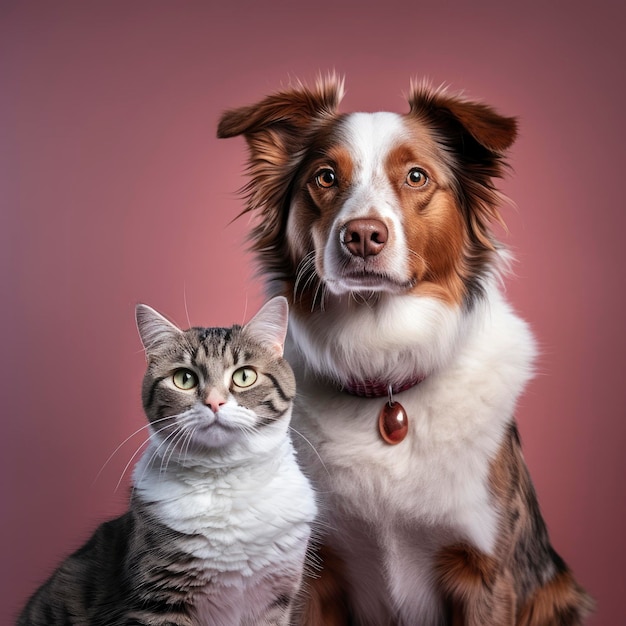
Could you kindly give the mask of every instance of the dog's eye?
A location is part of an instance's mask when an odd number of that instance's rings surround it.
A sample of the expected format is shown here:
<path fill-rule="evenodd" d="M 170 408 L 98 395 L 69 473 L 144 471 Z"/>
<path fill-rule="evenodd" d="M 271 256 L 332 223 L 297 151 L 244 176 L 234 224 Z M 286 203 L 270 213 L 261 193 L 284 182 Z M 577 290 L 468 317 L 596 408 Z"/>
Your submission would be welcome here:
<path fill-rule="evenodd" d="M 420 168 L 412 168 L 409 172 L 407 176 L 406 181 L 408 185 L 414 188 L 420 188 L 425 186 L 429 182 L 429 178 L 424 170 Z"/>
<path fill-rule="evenodd" d="M 336 175 L 333 170 L 328 168 L 324 168 L 318 172 L 315 176 L 315 181 L 319 188 L 328 188 L 333 187 L 336 183 L 337 179 Z"/>

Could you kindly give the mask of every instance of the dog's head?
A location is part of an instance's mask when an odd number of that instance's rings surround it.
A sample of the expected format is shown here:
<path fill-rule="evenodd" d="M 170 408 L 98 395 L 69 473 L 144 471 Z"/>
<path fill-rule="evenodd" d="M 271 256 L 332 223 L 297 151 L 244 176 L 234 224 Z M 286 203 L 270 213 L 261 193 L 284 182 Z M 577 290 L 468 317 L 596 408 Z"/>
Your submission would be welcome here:
<path fill-rule="evenodd" d="M 411 85 L 408 113 L 337 113 L 344 83 L 332 76 L 310 89 L 302 85 L 271 95 L 255 105 L 225 112 L 219 122 L 218 137 L 245 136 L 250 150 L 249 182 L 245 188 L 247 211 L 255 211 L 259 217 L 251 237 L 263 271 L 278 286 L 272 289 L 289 297 L 296 307 L 323 304 L 324 295 L 398 293 L 430 296 L 453 306 L 468 306 L 482 291 L 483 280 L 493 267 L 497 244 L 490 231 L 490 222 L 501 220 L 498 211 L 499 196 L 492 180 L 503 175 L 503 155 L 516 136 L 516 120 L 497 114 L 492 108 L 421 84 Z"/>

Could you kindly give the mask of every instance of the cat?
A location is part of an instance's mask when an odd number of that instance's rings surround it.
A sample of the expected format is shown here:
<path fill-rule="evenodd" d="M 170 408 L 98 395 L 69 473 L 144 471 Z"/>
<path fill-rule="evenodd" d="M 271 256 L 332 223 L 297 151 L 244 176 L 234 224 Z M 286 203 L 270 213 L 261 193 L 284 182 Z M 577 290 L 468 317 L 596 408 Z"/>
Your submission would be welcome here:
<path fill-rule="evenodd" d="M 86 544 L 64 561 L 47 582 L 32 596 L 18 619 L 18 626 L 86 625 L 219 626 L 286 625 L 292 619 L 294 599 L 300 587 L 307 547 L 316 510 L 315 497 L 309 482 L 298 467 L 288 430 L 295 390 L 294 374 L 282 355 L 288 316 L 287 299 L 278 296 L 267 302 L 247 325 L 228 328 L 190 328 L 184 332 L 147 305 L 136 305 L 136 322 L 148 362 L 142 389 L 143 406 L 150 424 L 149 444 L 135 468 L 129 509 L 124 515 L 101 525 Z"/>

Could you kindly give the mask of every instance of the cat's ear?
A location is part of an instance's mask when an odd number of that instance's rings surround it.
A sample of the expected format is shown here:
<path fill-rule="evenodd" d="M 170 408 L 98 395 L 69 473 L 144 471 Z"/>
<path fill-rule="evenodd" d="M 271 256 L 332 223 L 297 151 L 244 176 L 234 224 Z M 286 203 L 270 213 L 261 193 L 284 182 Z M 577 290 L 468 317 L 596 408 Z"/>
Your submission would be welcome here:
<path fill-rule="evenodd" d="M 137 304 L 135 312 L 136 322 L 139 335 L 148 358 L 156 347 L 170 340 L 177 338 L 183 331 L 176 326 L 155 310 L 144 304 Z"/>
<path fill-rule="evenodd" d="M 288 322 L 288 303 L 286 298 L 279 296 L 269 300 L 245 326 L 244 330 L 262 344 L 266 345 L 277 353 L 282 357 Z"/>

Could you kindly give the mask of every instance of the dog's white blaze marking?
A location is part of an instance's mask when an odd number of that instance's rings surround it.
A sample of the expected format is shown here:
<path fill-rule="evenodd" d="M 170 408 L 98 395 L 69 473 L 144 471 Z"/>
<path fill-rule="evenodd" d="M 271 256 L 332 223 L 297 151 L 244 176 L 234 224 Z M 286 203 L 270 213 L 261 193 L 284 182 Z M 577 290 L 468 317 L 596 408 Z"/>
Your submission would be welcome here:
<path fill-rule="evenodd" d="M 351 156 L 353 167 L 352 191 L 335 218 L 330 236 L 324 249 L 324 266 L 328 272 L 329 288 L 339 293 L 349 290 L 340 275 L 341 260 L 336 240 L 342 227 L 350 220 L 361 218 L 379 218 L 389 227 L 389 239 L 384 251 L 385 258 L 384 267 L 386 273 L 399 282 L 406 282 L 411 277 L 406 252 L 406 240 L 402 224 L 402 213 L 385 169 L 385 162 L 390 151 L 402 138 L 405 129 L 401 116 L 395 113 L 379 112 L 375 113 L 355 113 L 348 116 L 342 129 L 346 147 Z"/>

